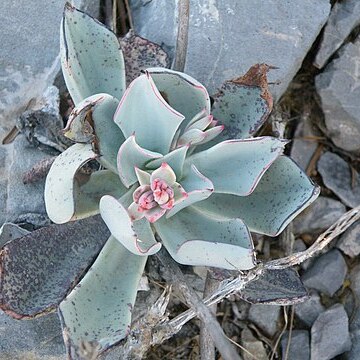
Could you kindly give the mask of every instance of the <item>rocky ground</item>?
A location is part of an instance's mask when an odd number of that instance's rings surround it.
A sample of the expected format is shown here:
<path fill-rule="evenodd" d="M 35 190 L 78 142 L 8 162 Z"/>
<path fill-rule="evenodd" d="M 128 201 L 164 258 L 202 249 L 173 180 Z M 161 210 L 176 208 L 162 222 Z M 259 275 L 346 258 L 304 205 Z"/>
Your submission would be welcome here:
<path fill-rule="evenodd" d="M 310 246 L 319 234 L 330 226 L 346 211 L 360 205 L 360 110 L 360 2 L 356 0 L 331 1 L 325 0 L 239 0 L 201 0 L 191 2 L 189 45 L 185 71 L 206 85 L 210 93 L 214 93 L 224 80 L 240 76 L 254 63 L 264 62 L 277 67 L 268 74 L 276 105 L 270 121 L 263 132 L 279 132 L 291 140 L 287 150 L 292 157 L 321 187 L 321 197 L 291 224 L 291 244 L 285 244 L 277 239 L 257 237 L 257 249 L 260 259 L 268 259 L 303 250 Z M 0 224 L 7 222 L 18 224 L 21 228 L 4 228 L 0 236 L 0 244 L 23 233 L 49 224 L 43 201 L 44 179 L 23 182 L 24 175 L 41 160 L 50 163 L 52 158 L 68 145 L 59 135 L 69 108 L 66 90 L 58 70 L 58 30 L 63 4 L 58 0 L 56 7 L 51 2 L 41 1 L 41 11 L 30 2 L 5 0 L 4 11 L 0 16 L 1 23 L 10 25 L 0 28 L 3 49 L 0 60 L 0 137 L 4 144 L 0 146 Z M 217 307 L 217 316 L 227 335 L 241 347 L 240 352 L 245 360 L 285 359 L 296 360 L 359 359 L 360 343 L 360 262 L 360 223 L 355 223 L 318 257 L 304 262 L 298 270 L 310 296 L 309 301 L 293 306 L 251 305 L 236 297 L 225 300 Z M 0 313 L 0 359 L 65 359 L 58 317 L 53 314 L 34 320 L 18 322 Z M 173 2 L 162 0 L 131 0 L 130 4 L 135 31 L 140 35 L 161 45 L 173 57 L 176 35 L 176 9 Z M 176 337 L 152 350 L 147 359 L 199 359 L 199 321 L 191 321 Z M 156 272 L 157 264 L 152 262 L 146 270 L 151 287 L 140 296 L 159 294 L 165 280 Z M 205 283 L 200 272 L 186 269 L 186 276 L 200 293 Z M 87 10 L 104 20 L 106 13 L 97 0 L 87 1 Z M 171 304 L 171 312 L 178 313 L 186 309 L 175 299 Z"/>

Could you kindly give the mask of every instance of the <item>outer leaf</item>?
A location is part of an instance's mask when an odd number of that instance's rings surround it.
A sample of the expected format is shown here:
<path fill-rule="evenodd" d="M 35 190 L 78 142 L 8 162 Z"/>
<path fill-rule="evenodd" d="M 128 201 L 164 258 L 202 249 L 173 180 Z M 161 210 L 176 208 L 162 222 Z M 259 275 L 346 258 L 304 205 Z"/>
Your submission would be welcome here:
<path fill-rule="evenodd" d="M 159 153 L 149 151 L 139 146 L 136 141 L 134 135 L 128 138 L 122 145 L 119 150 L 117 159 L 117 163 L 119 175 L 121 180 L 126 187 L 128 187 L 138 181 L 135 169 L 138 168 L 144 168 L 146 163 L 154 159 L 160 158 L 163 156 Z"/>
<path fill-rule="evenodd" d="M 224 125 L 224 130 L 216 141 L 221 141 L 229 139 L 242 139 L 250 137 L 258 130 L 268 117 L 272 109 L 273 101 L 270 93 L 268 89 L 266 74 L 271 67 L 265 64 L 257 64 L 250 68 L 248 72 L 243 77 L 225 82 L 218 93 L 214 97 L 214 102 L 212 112 L 214 117 L 219 121 L 219 125 Z"/>
<path fill-rule="evenodd" d="M 120 198 L 127 190 L 122 184 L 117 175 L 107 170 L 100 171 L 93 173 L 89 176 L 77 172 L 83 164 L 97 156 L 93 151 L 90 144 L 75 144 L 58 156 L 52 166 L 47 177 L 45 187 L 45 203 L 47 212 L 51 220 L 56 223 L 62 223 L 87 217 L 99 213 L 99 202 L 101 197 L 105 194 L 110 194 Z"/>
<path fill-rule="evenodd" d="M 152 42 L 135 34 L 133 30 L 130 30 L 120 41 L 121 46 L 124 56 L 126 71 L 126 78 L 128 84 L 141 74 L 142 71 L 150 67 L 170 67 L 170 60 L 167 54 L 159 45 Z"/>
<path fill-rule="evenodd" d="M 74 180 L 76 172 L 88 161 L 97 157 L 97 155 L 92 149 L 91 144 L 75 144 L 58 156 L 52 165 L 46 179 L 44 196 L 47 213 L 51 220 L 56 223 L 64 223 L 70 221 L 73 217 L 76 211 L 75 209 L 74 192 L 75 189 Z"/>
<path fill-rule="evenodd" d="M 107 349 L 118 342 L 126 336 L 130 328 L 131 312 L 136 297 L 137 289 L 147 258 L 134 255 L 128 251 L 114 238 L 110 237 L 94 263 L 86 275 L 60 305 L 59 314 L 62 321 L 64 338 L 70 355 L 76 352 L 82 341 L 86 341 L 99 344 L 101 352 Z"/>
<path fill-rule="evenodd" d="M 117 154 L 121 145 L 125 140 L 121 131 L 113 121 L 113 117 L 119 102 L 117 99 L 107 94 L 96 94 L 85 99 L 72 111 L 66 127 L 64 130 L 64 135 L 76 142 L 92 143 L 94 148 L 100 155 L 98 161 L 107 168 L 114 172 L 117 172 Z"/>
<path fill-rule="evenodd" d="M 171 143 L 176 132 L 184 117 L 170 106 L 161 95 L 155 85 L 150 75 L 147 73 L 135 79 L 131 84 L 130 84 L 121 101 L 114 117 L 114 121 L 118 124 L 125 136 L 127 138 L 134 134 L 140 146 L 148 150 L 165 154 L 169 152 Z"/>
<path fill-rule="evenodd" d="M 155 159 L 150 161 L 146 164 L 146 168 L 149 169 L 154 170 L 161 166 L 161 164 L 165 162 L 166 163 L 172 168 L 176 175 L 176 179 L 181 179 L 183 171 L 183 168 L 187 151 L 189 148 L 189 146 L 184 146 L 177 149 L 176 149 L 162 157 L 158 159 Z"/>
<path fill-rule="evenodd" d="M 215 192 L 220 193 L 226 193 L 244 196 L 253 192 L 260 179 L 269 167 L 282 152 L 287 141 L 277 139 L 270 137 L 262 137 L 253 139 L 237 140 L 229 140 L 218 144 L 209 149 L 196 154 L 188 158 L 186 161 L 187 166 L 194 164 L 200 172 L 210 179 L 214 183 Z"/>
<path fill-rule="evenodd" d="M 147 69 L 154 81 L 156 86 L 162 95 L 172 107 L 185 116 L 185 120 L 180 127 L 185 128 L 188 122 L 196 115 L 204 109 L 208 115 L 210 112 L 210 97 L 205 87 L 192 77 L 186 74 L 163 68 L 152 68 Z"/>
<path fill-rule="evenodd" d="M 187 175 L 182 179 L 181 184 L 186 192 L 186 196 L 182 196 L 179 201 L 175 202 L 174 206 L 167 212 L 166 217 L 169 218 L 177 213 L 181 210 L 195 203 L 203 200 L 209 197 L 213 193 L 214 189 L 213 183 L 207 178 L 200 173 L 194 165 L 193 165 Z"/>
<path fill-rule="evenodd" d="M 301 302 L 307 299 L 308 297 L 307 291 L 296 271 L 292 269 L 272 270 L 265 269 L 260 277 L 249 283 L 245 287 L 239 294 L 242 299 L 248 302 L 256 304 L 257 303 L 284 305 L 289 305 Z"/>
<path fill-rule="evenodd" d="M 169 219 L 160 218 L 154 225 L 155 229 L 162 239 L 164 245 L 175 260 L 181 264 L 192 265 L 211 266 L 234 270 L 245 270 L 254 267 L 255 263 L 252 240 L 247 228 L 240 219 L 221 219 L 209 216 L 202 212 L 197 210 L 192 207 L 188 207 Z"/>
<path fill-rule="evenodd" d="M 293 219 L 316 199 L 319 194 L 319 189 L 295 163 L 289 158 L 285 156 L 280 156 L 273 164 L 261 179 L 258 185 L 253 193 L 247 197 L 243 197 L 225 194 L 214 194 L 206 200 L 195 205 L 198 209 L 203 209 L 209 213 L 227 218 L 240 218 L 246 223 L 250 230 L 256 232 L 272 236 L 278 235 L 289 223 Z"/>
<path fill-rule="evenodd" d="M 65 81 L 73 101 L 77 104 L 89 96 L 100 93 L 106 93 L 111 95 L 118 99 L 122 96 L 126 86 L 125 81 L 125 67 L 122 53 L 116 35 L 96 20 L 86 14 L 66 3 L 60 32 L 61 58 L 62 68 Z"/>
<path fill-rule="evenodd" d="M 52 225 L 35 231 L 27 235 L 7 243 L 0 252 L 0 308 L 9 315 L 17 319 L 33 317 L 54 310 L 81 277 L 93 261 L 110 235 L 108 229 L 99 216 L 63 225 Z"/>
<path fill-rule="evenodd" d="M 156 241 L 153 233 L 148 222 L 144 219 L 133 222 L 130 217 L 127 211 L 121 203 L 113 197 L 109 196 L 104 196 L 100 202 L 100 209 L 101 215 L 104 221 L 105 222 L 114 238 L 118 240 L 126 249 L 136 255 L 144 256 L 151 255 L 159 251 L 162 245 Z"/>

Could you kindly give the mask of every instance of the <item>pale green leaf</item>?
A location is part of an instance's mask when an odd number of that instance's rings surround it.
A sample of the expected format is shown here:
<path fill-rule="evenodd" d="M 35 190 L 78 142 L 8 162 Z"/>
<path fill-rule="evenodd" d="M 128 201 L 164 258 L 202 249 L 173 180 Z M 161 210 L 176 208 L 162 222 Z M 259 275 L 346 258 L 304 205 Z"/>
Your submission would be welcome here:
<path fill-rule="evenodd" d="M 192 118 L 203 110 L 208 114 L 210 113 L 210 97 L 205 87 L 200 83 L 189 75 L 168 69 L 162 68 L 151 68 L 147 69 L 154 81 L 156 86 L 162 95 L 173 108 L 185 116 L 185 120 L 181 126 L 183 129 Z"/>
<path fill-rule="evenodd" d="M 150 151 L 145 149 L 138 145 L 137 140 L 133 134 L 122 144 L 119 150 L 117 160 L 117 165 L 120 178 L 124 185 L 128 187 L 138 181 L 135 169 L 138 168 L 144 168 L 146 163 L 154 159 L 161 158 L 162 154 Z"/>
<path fill-rule="evenodd" d="M 252 139 L 238 140 L 229 140 L 218 144 L 207 150 L 195 154 L 186 160 L 186 167 L 194 164 L 201 173 L 212 181 L 214 185 L 214 191 L 218 193 L 226 193 L 244 196 L 250 194 L 254 189 L 265 172 L 281 153 L 287 141 L 269 137 L 261 137 Z"/>
<path fill-rule="evenodd" d="M 80 168 L 88 161 L 97 157 L 90 144 L 75 144 L 69 148 L 57 157 L 50 170 L 46 179 L 44 196 L 47 213 L 51 220 L 56 223 L 63 223 L 84 218 L 99 213 L 99 202 L 101 197 L 106 194 L 110 194 L 120 198 L 127 190 L 122 184 L 118 176 L 110 171 L 106 170 L 97 171 L 89 175 L 79 172 Z"/>
<path fill-rule="evenodd" d="M 125 67 L 123 57 L 118 40 L 115 34 L 98 21 L 67 3 L 65 6 L 63 18 L 60 31 L 61 59 L 62 68 L 65 81 L 71 96 L 75 104 L 77 104 L 89 96 L 100 93 L 106 93 L 111 95 L 118 99 L 122 96 L 126 86 L 125 81 Z"/>
<path fill-rule="evenodd" d="M 214 189 L 213 183 L 207 178 L 200 173 L 194 165 L 191 168 L 181 181 L 182 191 L 186 191 L 186 195 L 181 196 L 179 200 L 175 202 L 174 206 L 166 213 L 166 217 L 169 218 L 177 213 L 181 210 L 195 203 L 203 200 L 209 197 L 213 193 Z"/>
<path fill-rule="evenodd" d="M 280 156 L 272 165 L 262 178 L 254 191 L 251 195 L 244 197 L 226 194 L 214 194 L 203 202 L 195 204 L 196 207 L 216 216 L 221 216 L 227 218 L 240 218 L 246 223 L 250 230 L 256 232 L 272 236 L 278 235 L 295 217 L 315 200 L 319 194 L 319 187 L 315 185 L 299 167 L 289 158 L 285 156 Z"/>
<path fill-rule="evenodd" d="M 169 219 L 160 218 L 154 225 L 157 232 L 162 240 L 163 244 L 175 260 L 181 264 L 219 267 L 232 270 L 246 270 L 255 266 L 255 262 L 253 245 L 250 234 L 247 228 L 240 219 L 221 219 L 209 216 L 204 212 L 197 210 L 192 207 L 188 207 Z"/>
<path fill-rule="evenodd" d="M 184 146 L 176 149 L 172 151 L 164 156 L 160 158 L 149 161 L 146 165 L 146 169 L 153 170 L 161 166 L 161 164 L 165 162 L 166 163 L 172 168 L 176 175 L 176 179 L 181 179 L 183 171 L 183 167 L 188 148 L 190 148 L 188 146 Z"/>
<path fill-rule="evenodd" d="M 60 304 L 59 312 L 63 329 L 64 337 L 69 353 L 75 352 L 83 341 L 99 345 L 100 352 L 104 351 L 124 338 L 129 333 L 132 309 L 135 301 L 138 286 L 147 258 L 134 255 L 123 247 L 116 239 L 110 237 L 92 266 L 82 280 Z"/>
<path fill-rule="evenodd" d="M 147 73 L 135 79 L 129 86 L 122 99 L 114 117 L 114 120 L 119 126 L 126 138 L 135 134 L 138 144 L 142 147 L 148 150 L 165 154 L 169 152 L 172 141 L 175 134 L 184 117 L 170 106 L 161 95 L 155 85 L 150 75 Z"/>

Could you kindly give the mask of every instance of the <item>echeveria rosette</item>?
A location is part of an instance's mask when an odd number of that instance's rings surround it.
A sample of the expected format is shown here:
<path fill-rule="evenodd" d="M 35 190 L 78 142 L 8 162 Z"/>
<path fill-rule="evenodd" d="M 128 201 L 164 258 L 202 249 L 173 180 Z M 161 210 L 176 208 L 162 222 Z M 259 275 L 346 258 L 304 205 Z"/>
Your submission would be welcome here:
<path fill-rule="evenodd" d="M 143 271 L 147 256 L 156 253 L 163 244 L 175 260 L 182 264 L 214 266 L 234 270 L 246 270 L 255 266 L 255 256 L 250 230 L 273 236 L 279 233 L 293 218 L 317 197 L 318 189 L 296 164 L 282 154 L 286 141 L 270 137 L 251 137 L 262 124 L 271 110 L 272 103 L 264 78 L 266 71 L 258 72 L 262 81 L 251 83 L 246 76 L 228 83 L 215 98 L 214 113 L 219 119 L 214 119 L 211 113 L 210 98 L 204 86 L 188 75 L 163 68 L 149 69 L 133 81 L 126 90 L 123 59 L 116 37 L 102 25 L 68 4 L 64 12 L 61 41 L 62 66 L 65 80 L 76 106 L 63 133 L 76 142 L 55 160 L 46 180 L 45 201 L 49 217 L 56 223 L 62 223 L 90 216 L 100 212 L 112 235 L 90 270 L 60 305 L 60 315 L 69 352 L 83 340 L 98 342 L 103 351 L 126 336 L 131 318 L 131 307 L 135 302 L 137 284 Z M 97 160 L 105 168 L 88 175 L 81 173 L 80 168 L 89 160 Z M 154 238 L 156 232 L 161 239 L 161 244 Z M 247 75 L 254 74 L 254 66 Z M 241 138 L 232 138 L 236 134 Z"/>

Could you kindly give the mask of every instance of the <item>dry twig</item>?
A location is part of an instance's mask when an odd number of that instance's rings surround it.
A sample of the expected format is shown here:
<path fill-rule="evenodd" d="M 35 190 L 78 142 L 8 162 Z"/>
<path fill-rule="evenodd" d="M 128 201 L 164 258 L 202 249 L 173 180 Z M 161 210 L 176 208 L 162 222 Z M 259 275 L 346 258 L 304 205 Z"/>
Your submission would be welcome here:
<path fill-rule="evenodd" d="M 188 285 L 184 276 L 177 264 L 163 248 L 157 255 L 165 269 L 165 273 L 169 275 L 169 280 L 173 283 L 184 297 L 186 302 L 196 313 L 196 314 L 205 325 L 215 344 L 221 355 L 224 360 L 240 360 L 240 358 L 233 346 L 228 340 L 223 331 L 215 316 L 201 300 L 192 288 Z"/>
<path fill-rule="evenodd" d="M 202 360 L 210 360 L 215 359 L 215 350 L 214 343 L 209 332 L 204 323 L 201 323 L 200 328 L 200 354 Z M 211 274 L 210 270 L 208 270 L 205 282 L 204 296 L 206 296 L 213 292 L 217 289 L 219 285 L 219 281 L 213 278 Z M 217 305 L 215 304 L 209 308 L 216 315 Z"/>
<path fill-rule="evenodd" d="M 179 71 L 184 71 L 187 51 L 188 41 L 189 16 L 190 8 L 190 0 L 180 0 L 178 3 L 178 28 L 176 46 L 175 58 L 173 66 L 173 69 Z"/>

